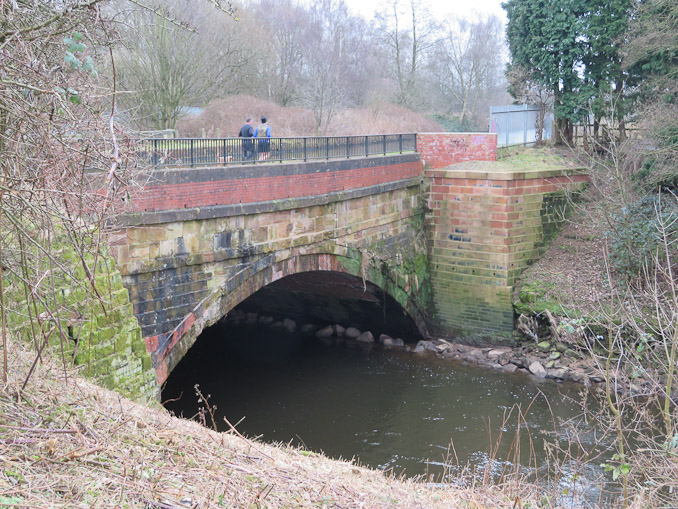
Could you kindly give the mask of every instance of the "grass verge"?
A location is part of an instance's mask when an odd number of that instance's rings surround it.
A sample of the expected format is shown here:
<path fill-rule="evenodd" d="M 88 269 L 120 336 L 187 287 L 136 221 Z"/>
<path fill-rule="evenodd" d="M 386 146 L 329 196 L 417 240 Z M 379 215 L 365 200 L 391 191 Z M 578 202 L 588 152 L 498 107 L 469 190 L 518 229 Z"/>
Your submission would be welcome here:
<path fill-rule="evenodd" d="M 193 422 L 173 417 L 161 407 L 136 404 L 114 392 L 98 387 L 71 372 L 66 380 L 58 362 L 44 355 L 25 390 L 21 387 L 35 355 L 21 343 L 11 342 L 8 346 L 10 365 L 8 384 L 0 390 L 0 507 L 137 507 L 160 508 L 265 507 L 446 507 L 515 507 L 535 496 L 530 486 L 511 483 L 460 488 L 423 483 L 410 479 L 397 479 L 346 461 L 333 460 L 318 454 L 286 446 L 263 444 L 232 433 L 218 433 Z"/>

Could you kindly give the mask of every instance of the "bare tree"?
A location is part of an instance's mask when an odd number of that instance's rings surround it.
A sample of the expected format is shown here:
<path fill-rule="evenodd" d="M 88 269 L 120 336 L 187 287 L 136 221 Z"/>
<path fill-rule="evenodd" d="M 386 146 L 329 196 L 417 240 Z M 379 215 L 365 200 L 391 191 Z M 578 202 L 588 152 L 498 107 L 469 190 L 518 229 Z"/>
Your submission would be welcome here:
<path fill-rule="evenodd" d="M 108 79 L 97 74 L 97 65 L 107 56 L 106 45 L 113 42 L 114 34 L 100 10 L 100 1 L 64 0 L 60 2 L 28 1 L 0 3 L 0 82 L 3 90 L 0 96 L 0 300 L 3 347 L 6 356 L 7 312 L 10 303 L 14 312 L 26 315 L 38 352 L 42 350 L 50 338 L 58 338 L 62 355 L 68 338 L 61 310 L 63 302 L 56 290 L 60 281 L 67 281 L 87 294 L 90 303 L 98 295 L 94 285 L 101 228 L 116 194 L 124 188 L 126 180 L 124 167 L 129 152 L 125 151 L 124 132 L 115 124 L 115 73 Z M 84 270 L 85 278 L 78 277 L 72 264 L 64 259 L 66 251 L 74 254 Z M 6 302 L 6 292 L 14 290 L 25 296 L 25 302 Z M 89 185 L 88 175 L 98 173 L 105 177 L 96 190 Z"/>
<path fill-rule="evenodd" d="M 302 79 L 302 69 L 305 64 L 306 54 L 304 42 L 305 35 L 310 28 L 309 13 L 294 0 L 263 0 L 253 7 L 263 28 L 258 35 L 255 45 L 251 50 L 261 56 L 261 67 L 253 87 L 266 97 L 274 100 L 283 106 L 289 106 L 295 103 L 301 95 Z"/>
<path fill-rule="evenodd" d="M 5 380 L 8 367 L 6 363 L 8 324 L 12 324 L 33 340 L 37 351 L 36 363 L 48 342 L 56 342 L 66 366 L 66 347 L 74 348 L 69 328 L 94 316 L 93 307 L 107 307 L 96 283 L 98 271 L 106 270 L 101 254 L 105 251 L 104 234 L 113 209 L 133 183 L 133 142 L 115 119 L 118 98 L 116 65 L 112 49 L 119 38 L 103 0 L 19 0 L 0 2 L 0 183 L 0 332 L 4 357 L 2 374 Z M 78 292 L 79 297 L 67 302 L 66 294 Z"/>
<path fill-rule="evenodd" d="M 658 247 L 645 266 L 640 277 L 641 287 L 632 289 L 616 282 L 608 263 L 608 280 L 610 284 L 610 304 L 601 308 L 601 325 L 607 329 L 606 337 L 597 345 L 591 341 L 592 335 L 583 336 L 589 347 L 589 352 L 605 382 L 605 392 L 602 396 L 605 410 L 597 419 L 614 439 L 615 453 L 610 461 L 604 465 L 623 486 L 623 506 L 663 507 L 673 505 L 678 487 L 678 400 L 675 393 L 678 386 L 678 286 L 676 276 L 675 248 L 678 216 L 678 201 L 675 195 L 667 194 L 657 200 L 655 231 Z"/>
<path fill-rule="evenodd" d="M 240 43 L 237 25 L 229 13 L 218 10 L 205 3 L 198 3 L 187 0 L 173 0 L 157 5 L 152 9 L 138 7 L 132 11 L 127 20 L 128 29 L 124 32 L 125 46 L 119 53 L 121 82 L 128 93 L 123 95 L 129 116 L 137 120 L 140 126 L 149 128 L 174 129 L 178 117 L 189 107 L 202 105 L 216 96 L 227 95 L 230 84 L 234 83 L 239 72 L 246 68 L 251 50 Z M 177 13 L 182 14 L 181 22 L 175 21 Z"/>
<path fill-rule="evenodd" d="M 385 72 L 389 75 L 394 76 L 397 81 L 398 90 L 395 99 L 396 103 L 406 106 L 414 106 L 420 98 L 417 89 L 420 79 L 420 72 L 428 51 L 433 44 L 435 27 L 428 9 L 423 3 L 412 0 L 405 2 L 401 0 L 389 0 L 380 13 L 376 15 L 378 38 L 379 44 L 387 54 Z"/>
<path fill-rule="evenodd" d="M 442 36 L 436 42 L 431 64 L 432 74 L 431 79 L 435 79 L 439 93 L 448 104 L 447 113 L 452 113 L 454 109 L 459 116 L 459 124 L 464 125 L 477 116 L 480 103 L 483 98 L 500 95 L 505 82 L 502 76 L 502 58 L 503 46 L 501 42 L 503 37 L 501 22 L 495 15 L 472 20 L 460 18 L 447 21 Z"/>
<path fill-rule="evenodd" d="M 304 41 L 306 49 L 305 83 L 304 94 L 306 104 L 313 110 L 317 134 L 325 134 L 338 107 L 344 104 L 347 95 L 346 88 L 351 78 L 348 71 L 352 68 L 350 50 L 355 50 L 360 46 L 353 41 L 354 33 L 351 29 L 352 24 L 360 22 L 349 16 L 345 2 L 341 0 L 316 0 L 310 10 L 312 30 L 307 33 Z M 351 49 L 347 48 L 351 44 Z"/>

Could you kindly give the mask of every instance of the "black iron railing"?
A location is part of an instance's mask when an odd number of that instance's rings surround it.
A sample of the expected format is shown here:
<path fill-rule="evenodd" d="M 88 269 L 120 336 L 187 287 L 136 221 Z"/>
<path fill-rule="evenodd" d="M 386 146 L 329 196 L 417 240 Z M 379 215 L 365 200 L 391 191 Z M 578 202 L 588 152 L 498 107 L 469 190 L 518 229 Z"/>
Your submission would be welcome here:
<path fill-rule="evenodd" d="M 206 138 L 140 139 L 136 152 L 141 164 L 148 164 L 156 166 L 179 166 L 222 165 L 250 163 L 308 161 L 315 160 L 348 158 L 416 152 L 416 133 L 400 134 L 326 137 L 268 138 Z"/>

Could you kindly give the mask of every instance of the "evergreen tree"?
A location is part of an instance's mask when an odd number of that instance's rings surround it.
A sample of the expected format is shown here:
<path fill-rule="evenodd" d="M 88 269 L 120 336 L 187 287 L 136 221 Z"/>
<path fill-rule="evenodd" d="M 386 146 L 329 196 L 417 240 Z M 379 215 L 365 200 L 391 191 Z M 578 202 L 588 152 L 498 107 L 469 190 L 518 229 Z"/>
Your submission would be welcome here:
<path fill-rule="evenodd" d="M 559 142 L 561 133 L 570 142 L 572 134 L 571 125 L 588 117 L 588 113 L 592 109 L 597 120 L 601 117 L 608 102 L 614 99 L 617 120 L 623 126 L 624 111 L 623 104 L 624 83 L 627 75 L 622 70 L 619 48 L 619 39 L 627 27 L 631 0 L 558 0 L 508 0 L 503 4 L 508 16 L 507 36 L 513 65 L 529 71 L 530 79 L 553 91 L 554 97 L 554 113 L 556 120 L 555 141 Z"/>
<path fill-rule="evenodd" d="M 625 36 L 627 32 L 632 7 L 631 0 L 589 1 L 589 9 L 584 18 L 583 40 L 586 47 L 584 54 L 584 78 L 593 91 L 590 107 L 594 117 L 594 135 L 597 139 L 601 118 L 608 112 L 613 112 L 614 120 L 619 127 L 620 137 L 624 138 L 625 116 L 629 100 L 625 95 L 626 85 L 630 75 L 622 66 L 622 46 L 626 41 Z"/>

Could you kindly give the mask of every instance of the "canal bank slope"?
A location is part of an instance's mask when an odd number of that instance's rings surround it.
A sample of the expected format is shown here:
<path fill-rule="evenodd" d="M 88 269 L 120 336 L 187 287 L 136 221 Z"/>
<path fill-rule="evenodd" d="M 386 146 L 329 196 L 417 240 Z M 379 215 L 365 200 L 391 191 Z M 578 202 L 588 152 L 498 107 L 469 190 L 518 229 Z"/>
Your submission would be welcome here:
<path fill-rule="evenodd" d="M 0 392 L 0 506 L 35 507 L 153 507 L 163 508 L 254 507 L 511 507 L 537 497 L 528 485 L 483 486 L 472 489 L 450 488 L 390 477 L 347 461 L 332 460 L 322 455 L 281 445 L 269 445 L 246 439 L 236 433 L 216 433 L 194 422 L 176 418 L 159 406 L 150 407 L 132 402 L 116 393 L 96 386 L 71 372 L 66 380 L 61 363 L 45 355 L 31 375 L 25 390 L 21 389 L 35 357 L 21 342 L 12 342 L 9 349 L 9 381 Z M 204 417 L 209 426 L 212 421 L 207 410 Z"/>

